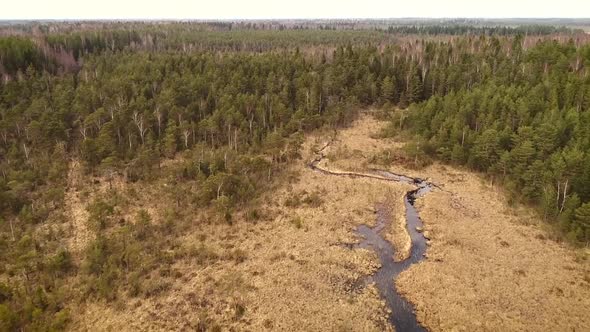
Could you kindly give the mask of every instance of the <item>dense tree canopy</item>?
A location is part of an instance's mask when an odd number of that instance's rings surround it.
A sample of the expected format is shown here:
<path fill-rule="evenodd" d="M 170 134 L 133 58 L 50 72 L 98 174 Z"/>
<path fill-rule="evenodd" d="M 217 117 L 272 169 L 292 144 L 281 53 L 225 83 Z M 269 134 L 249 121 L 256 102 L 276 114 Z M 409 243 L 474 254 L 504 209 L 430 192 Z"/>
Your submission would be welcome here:
<path fill-rule="evenodd" d="M 0 330 L 61 330 L 67 322 L 63 279 L 77 268 L 85 274 L 85 293 L 113 301 L 121 288 L 135 295 L 152 267 L 166 258 L 154 247 L 175 245 L 158 241 L 154 234 L 170 231 L 170 224 L 153 225 L 147 211 L 139 211 L 134 222 L 105 235 L 105 225 L 113 222 L 117 197 L 95 201 L 88 207 L 89 221 L 96 238 L 86 249 L 83 264 L 76 265 L 56 234 L 35 232 L 42 227 L 65 219 L 63 208 L 68 172 L 74 161 L 81 161 L 86 172 L 109 178 L 117 173 L 131 183 L 164 178 L 160 165 L 183 154 L 181 170 L 173 176 L 165 194 L 173 197 L 178 207 L 188 201 L 197 206 L 214 206 L 232 223 L 231 211 L 255 197 L 288 161 L 298 159 L 303 132 L 324 126 L 337 127 L 351 122 L 359 108 L 374 105 L 395 105 L 404 110 L 394 121 L 394 127 L 412 131 L 422 137 L 422 151 L 487 173 L 523 200 L 538 205 L 546 218 L 555 221 L 574 243 L 587 243 L 590 239 L 590 93 L 588 36 L 561 29 L 546 28 L 495 29 L 434 27 L 424 28 L 343 29 L 332 26 L 281 26 L 274 23 L 217 23 L 206 24 L 100 23 L 85 25 L 78 23 L 21 27 L 17 36 L 0 37 L 0 261 L 0 274 L 10 276 L 10 285 L 0 278 Z M 196 184 L 194 192 L 183 187 L 184 183 Z"/>
<path fill-rule="evenodd" d="M 590 117 L 590 80 L 587 72 L 590 61 L 590 50 L 589 46 L 577 47 L 571 42 L 564 44 L 549 41 L 541 43 L 526 51 L 521 50 L 515 39 L 515 48 L 510 56 L 499 54 L 493 58 L 493 67 L 489 68 L 491 76 L 469 89 L 457 89 L 445 95 L 437 95 L 424 102 L 412 106 L 404 123 L 410 129 L 424 138 L 429 150 L 439 158 L 459 164 L 463 164 L 488 174 L 511 190 L 515 198 L 538 205 L 545 217 L 559 222 L 560 227 L 571 240 L 586 243 L 590 240 L 585 213 L 590 197 L 589 187 L 590 171 L 590 144 L 588 121 Z"/>

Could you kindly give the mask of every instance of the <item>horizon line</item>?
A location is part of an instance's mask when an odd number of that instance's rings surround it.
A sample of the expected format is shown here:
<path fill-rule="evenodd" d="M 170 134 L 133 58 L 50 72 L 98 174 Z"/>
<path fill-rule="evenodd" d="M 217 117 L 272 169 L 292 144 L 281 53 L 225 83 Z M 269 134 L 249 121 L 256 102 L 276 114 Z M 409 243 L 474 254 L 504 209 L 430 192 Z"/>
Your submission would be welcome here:
<path fill-rule="evenodd" d="M 296 17 L 274 18 L 270 17 L 250 18 L 242 18 L 238 17 L 234 18 L 157 18 L 150 17 L 140 18 L 127 17 L 113 18 L 0 18 L 0 22 L 11 21 L 102 21 L 285 21 L 296 20 L 303 21 L 326 20 L 363 20 L 367 21 L 376 20 L 459 20 L 463 19 L 468 20 L 533 20 L 586 20 L 590 21 L 590 17 L 509 17 L 495 17 L 461 16 L 453 17 L 449 16 L 445 17 L 432 17 L 409 16 L 405 17 L 322 17 L 312 18 Z"/>

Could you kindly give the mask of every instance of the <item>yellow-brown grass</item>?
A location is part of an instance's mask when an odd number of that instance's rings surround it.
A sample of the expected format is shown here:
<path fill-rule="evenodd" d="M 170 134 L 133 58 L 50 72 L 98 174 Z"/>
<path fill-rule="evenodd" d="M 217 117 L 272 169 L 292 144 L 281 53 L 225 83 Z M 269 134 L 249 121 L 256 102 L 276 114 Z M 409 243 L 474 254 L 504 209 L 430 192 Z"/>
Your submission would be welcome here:
<path fill-rule="evenodd" d="M 207 221 L 207 212 L 194 217 L 194 227 L 188 231 L 178 251 L 205 250 L 219 257 L 210 263 L 196 264 L 195 258 L 179 259 L 172 267 L 174 278 L 166 278 L 159 281 L 170 283 L 170 290 L 160 295 L 148 298 L 123 298 L 118 304 L 90 303 L 76 313 L 72 329 L 107 330 L 192 330 L 203 327 L 242 330 L 314 331 L 323 330 L 378 331 L 392 330 L 386 320 L 387 309 L 373 285 L 364 286 L 365 278 L 380 266 L 374 252 L 365 249 L 349 250 L 345 244 L 359 242 L 353 230 L 360 224 L 375 225 L 374 205 L 390 197 L 401 198 L 407 186 L 371 179 L 357 179 L 329 176 L 313 171 L 301 161 L 288 171 L 298 175 L 297 180 L 285 184 L 260 199 L 261 220 L 253 222 L 240 217 L 232 226 Z M 142 206 L 173 204 L 153 188 L 142 188 L 143 194 L 123 209 L 132 210 Z M 310 148 L 324 144 L 328 137 L 309 137 L 305 145 L 305 158 L 313 154 Z M 322 198 L 291 204 L 287 203 L 292 196 Z M 394 211 L 402 210 L 401 201 L 392 199 L 390 203 Z M 159 218 L 156 210 L 152 215 L 157 223 Z M 235 254 L 243 256 L 239 261 L 231 257 Z M 128 189 L 116 188 L 124 194 Z"/>
<path fill-rule="evenodd" d="M 313 156 L 313 149 L 323 146 L 328 136 L 308 136 L 304 146 L 304 159 L 288 171 L 298 176 L 265 195 L 257 202 L 261 217 L 255 222 L 237 215 L 234 225 L 213 222 L 206 210 L 191 216 L 177 252 L 177 258 L 168 277 L 154 276 L 153 283 L 169 283 L 169 291 L 151 297 L 123 298 L 114 305 L 92 300 L 73 311 L 72 330 L 196 330 L 202 328 L 228 330 L 378 331 L 391 330 L 386 320 L 386 308 L 373 286 L 363 287 L 361 281 L 378 267 L 378 258 L 369 250 L 349 250 L 341 244 L 358 242 L 354 229 L 360 224 L 374 225 L 375 219 L 373 208 L 378 201 L 390 204 L 394 221 L 386 232 L 400 253 L 407 252 L 409 240 L 406 233 L 402 197 L 410 186 L 371 179 L 327 176 L 311 170 L 303 164 Z M 548 237 L 525 208 L 517 212 L 507 206 L 498 191 L 483 184 L 478 177 L 468 172 L 437 165 L 418 171 L 388 165 L 393 171 L 429 178 L 455 194 L 436 190 L 417 202 L 431 244 L 427 252 L 428 259 L 412 267 L 400 276 L 397 286 L 416 307 L 419 321 L 432 330 L 499 331 L 518 330 L 543 331 L 590 330 L 588 309 L 590 296 L 588 263 L 576 259 L 574 250 L 544 239 Z M 340 171 L 365 171 L 371 166 L 368 159 L 381 150 L 401 146 L 398 142 L 374 138 L 384 124 L 364 115 L 351 128 L 341 131 L 333 145 L 324 152 L 330 157 L 322 166 Z M 161 194 L 162 184 L 155 184 L 120 208 L 129 215 L 141 207 L 151 207 L 150 213 L 157 223 L 162 209 L 175 202 Z M 114 188 L 126 197 L 129 184 Z"/>
<path fill-rule="evenodd" d="M 425 226 L 425 231 L 432 240 L 427 253 L 428 259 L 401 274 L 397 283 L 398 288 L 416 306 L 418 319 L 431 330 L 476 331 L 590 331 L 590 268 L 587 251 L 576 250 L 546 239 L 551 238 L 533 212 L 523 207 L 516 208 L 508 206 L 500 189 L 489 185 L 474 173 L 435 164 L 421 170 L 414 170 L 395 165 L 389 165 L 390 171 L 429 179 L 443 187 L 446 191 L 436 190 L 418 201 L 419 210 Z M 350 150 L 362 150 L 364 156 L 371 156 L 384 149 L 399 148 L 400 144 L 389 139 L 374 139 L 383 124 L 369 117 L 364 117 L 353 127 L 339 135 L 340 142 Z M 339 168 L 372 166 L 366 160 L 352 157 L 334 162 Z"/>

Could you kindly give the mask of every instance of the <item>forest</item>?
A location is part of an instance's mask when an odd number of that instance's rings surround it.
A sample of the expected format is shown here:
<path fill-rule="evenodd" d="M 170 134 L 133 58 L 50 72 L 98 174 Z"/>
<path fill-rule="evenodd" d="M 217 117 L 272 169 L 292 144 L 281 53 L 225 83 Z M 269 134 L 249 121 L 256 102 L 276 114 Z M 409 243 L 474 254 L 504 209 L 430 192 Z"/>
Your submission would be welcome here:
<path fill-rule="evenodd" d="M 80 302 L 87 296 L 113 301 L 121 291 L 136 294 L 146 292 L 147 277 L 158 263 L 174 259 L 159 249 L 176 246 L 158 235 L 179 232 L 171 217 L 169 223 L 153 225 L 147 212 L 142 210 L 135 217 L 136 221 L 113 230 L 105 225 L 115 224 L 116 198 L 95 201 L 89 208 L 89 222 L 97 239 L 88 245 L 78 263 L 60 240 L 61 234 L 46 230 L 47 225 L 64 223 L 67 218 L 63 208 L 69 172 L 78 160 L 87 176 L 120 177 L 131 183 L 168 181 L 177 206 L 170 210 L 172 216 L 187 206 L 213 208 L 227 224 L 281 176 L 286 164 L 299 160 L 303 134 L 319 128 L 341 128 L 351 123 L 363 108 L 385 109 L 390 123 L 384 135 L 406 137 L 414 142 L 405 151 L 412 158 L 425 162 L 436 160 L 478 171 L 506 191 L 513 203 L 531 205 L 571 246 L 589 246 L 590 234 L 590 36 L 578 30 L 543 26 L 504 27 L 434 26 L 375 27 L 371 29 L 331 29 L 328 23 L 315 26 L 290 26 L 207 23 L 160 24 L 131 22 L 106 24 L 52 23 L 0 27 L 0 261 L 0 330 L 63 330 L 69 321 L 66 303 L 73 292 L 67 278 L 79 274 Z M 162 171 L 162 164 L 180 162 L 172 174 Z"/>
<path fill-rule="evenodd" d="M 590 140 L 588 124 L 590 101 L 590 88 L 587 68 L 582 64 L 590 62 L 590 49 L 586 46 L 579 48 L 572 42 L 561 44 L 553 42 L 543 42 L 528 50 L 522 50 L 520 39 L 515 38 L 510 56 L 499 54 L 494 56 L 495 66 L 481 68 L 489 71 L 491 77 L 468 89 L 457 89 L 444 95 L 440 94 L 410 107 L 401 121 L 402 129 L 406 128 L 420 136 L 420 152 L 454 164 L 464 165 L 487 174 L 494 181 L 503 186 L 514 200 L 538 206 L 543 218 L 551 222 L 572 241 L 587 245 L 590 240 L 590 198 L 588 190 L 590 177 L 588 149 Z"/>

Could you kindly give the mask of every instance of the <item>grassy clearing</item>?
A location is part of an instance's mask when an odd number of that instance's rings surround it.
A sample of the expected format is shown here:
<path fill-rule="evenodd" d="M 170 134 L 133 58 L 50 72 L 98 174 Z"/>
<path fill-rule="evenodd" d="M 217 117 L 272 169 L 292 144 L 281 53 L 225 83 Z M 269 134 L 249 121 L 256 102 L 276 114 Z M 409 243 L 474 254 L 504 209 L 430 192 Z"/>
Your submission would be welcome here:
<path fill-rule="evenodd" d="M 177 209 L 177 196 L 165 194 L 169 189 L 164 182 L 146 186 L 113 181 L 113 190 L 104 182 L 85 184 L 76 196 L 79 210 L 88 213 L 86 207 L 99 198 L 117 200 L 117 206 L 107 222 L 107 229 L 117 229 L 120 219 L 137 220 L 142 211 L 146 211 L 155 230 L 170 224 L 174 240 L 166 244 L 165 260 L 156 260 L 138 281 L 130 279 L 122 286 L 126 291 L 112 302 L 91 299 L 75 303 L 70 312 L 72 330 L 192 330 L 201 331 L 254 330 L 258 331 L 329 330 L 382 331 L 391 328 L 386 324 L 385 307 L 373 286 L 362 287 L 362 279 L 378 268 L 378 259 L 371 250 L 348 250 L 343 244 L 358 242 L 353 230 L 360 224 L 375 225 L 374 207 L 377 202 L 388 204 L 393 222 L 386 234 L 401 254 L 408 251 L 402 197 L 410 186 L 377 180 L 327 176 L 308 169 L 304 164 L 327 139 L 327 135 L 308 137 L 304 145 L 303 160 L 286 171 L 287 176 L 270 191 L 249 205 L 233 211 L 230 224 L 215 205 L 207 208 L 193 206 L 186 197 L 180 202 L 182 209 Z M 383 123 L 364 116 L 354 126 L 339 133 L 335 146 L 325 152 L 331 157 L 324 166 L 338 170 L 365 170 L 369 167 L 389 168 L 400 173 L 430 178 L 456 195 L 435 190 L 417 203 L 431 242 L 426 260 L 404 272 L 398 282 L 398 287 L 416 306 L 419 320 L 432 330 L 584 330 L 588 328 L 588 316 L 584 309 L 589 307 L 590 271 L 586 253 L 576 252 L 552 241 L 526 208 L 515 209 L 504 202 L 500 192 L 472 174 L 435 164 L 422 169 L 407 169 L 385 160 L 375 163 L 371 157 L 389 149 L 401 149 L 400 143 L 373 135 Z M 567 314 L 570 320 L 560 319 Z"/>
<path fill-rule="evenodd" d="M 590 306 L 590 259 L 587 250 L 577 250 L 555 241 L 532 210 L 525 207 L 508 204 L 502 191 L 472 173 L 437 164 L 415 169 L 411 163 L 402 163 L 376 158 L 372 162 L 396 172 L 429 179 L 442 186 L 447 192 L 435 191 L 417 202 L 431 245 L 427 251 L 428 259 L 401 274 L 397 284 L 399 289 L 415 304 L 419 321 L 432 330 L 523 331 L 581 331 L 590 329 L 590 316 L 587 311 Z M 351 149 L 361 149 L 369 156 L 384 156 L 383 151 L 401 148 L 397 142 L 370 133 L 378 132 L 384 124 L 366 116 L 356 124 L 349 135 L 345 131 L 338 137 Z M 335 161 L 334 166 L 344 169 L 364 162 L 361 158 Z M 370 159 L 365 165 L 371 166 Z"/>
<path fill-rule="evenodd" d="M 362 287 L 362 280 L 379 266 L 377 257 L 369 250 L 349 250 L 340 244 L 358 242 L 353 231 L 360 223 L 374 224 L 373 205 L 391 195 L 402 195 L 403 187 L 393 184 L 384 186 L 380 181 L 367 179 L 332 178 L 315 172 L 305 166 L 303 160 L 312 155 L 311 148 L 322 144 L 327 136 L 309 138 L 304 147 L 304 159 L 289 169 L 281 184 L 249 205 L 232 212 L 232 223 L 227 223 L 214 205 L 208 209 L 188 207 L 173 217 L 175 242 L 168 248 L 171 261 L 155 269 L 142 279 L 140 285 L 116 299 L 115 304 L 89 300 L 72 313 L 72 329 L 115 330 L 183 329 L 196 330 L 347 330 L 380 331 L 391 329 L 386 323 L 385 306 L 374 287 Z M 154 225 L 165 223 L 169 218 L 165 206 L 176 206 L 175 197 L 158 194 L 164 183 L 147 187 L 132 183 L 114 187 L 122 203 L 117 205 L 114 220 L 137 214 L 138 208 L 147 210 Z M 88 205 L 105 190 L 93 187 L 80 204 Z"/>

